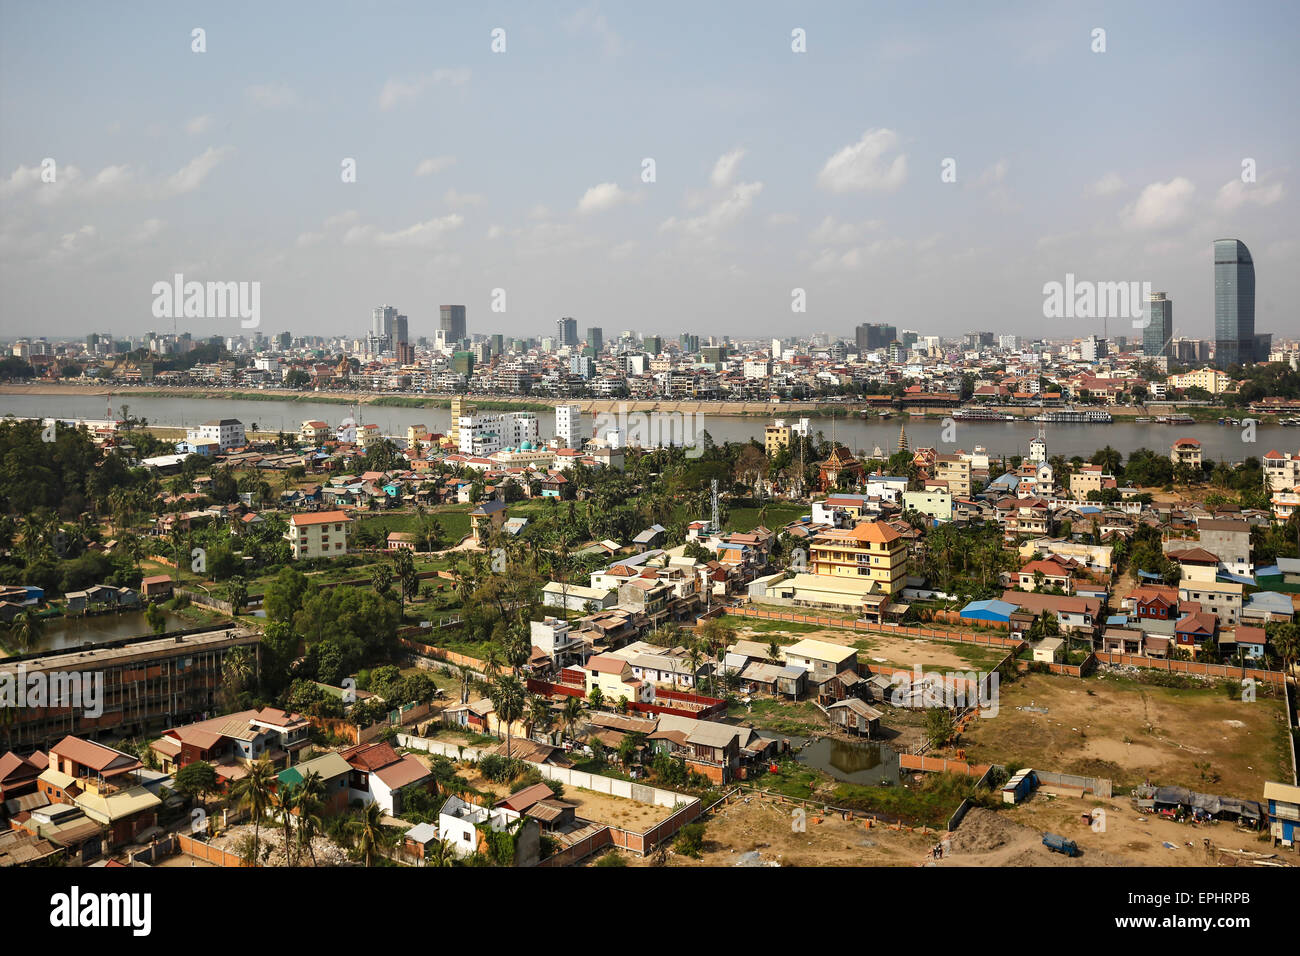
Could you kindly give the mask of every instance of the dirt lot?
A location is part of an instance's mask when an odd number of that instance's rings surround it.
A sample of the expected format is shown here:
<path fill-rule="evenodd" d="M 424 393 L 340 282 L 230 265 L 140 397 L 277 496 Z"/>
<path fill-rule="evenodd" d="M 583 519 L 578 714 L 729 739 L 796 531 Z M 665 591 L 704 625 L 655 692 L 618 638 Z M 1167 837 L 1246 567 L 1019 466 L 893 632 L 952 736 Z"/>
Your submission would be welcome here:
<path fill-rule="evenodd" d="M 821 817 L 811 810 L 806 813 L 806 832 L 794 832 L 791 806 L 751 795 L 715 812 L 706 819 L 704 856 L 697 860 L 670 851 L 667 863 L 671 866 L 741 866 L 741 856 L 756 850 L 759 856 L 747 865 L 814 866 L 911 866 L 924 858 L 936 839 L 933 830 L 928 834 L 894 830 L 881 826 L 868 829 L 862 821 L 848 822 L 837 816 Z M 628 856 L 630 865 L 651 865 L 651 861 Z"/>
<path fill-rule="evenodd" d="M 1114 678 L 1079 679 L 1061 676 L 1029 674 L 1001 687 L 999 715 L 973 721 L 960 741 L 970 760 L 1106 777 L 1119 788 L 1150 782 L 1260 801 L 1264 781 L 1289 775 L 1284 708 L 1280 700 L 1261 697 L 1251 704 L 1228 698 L 1219 688 L 1186 690 L 1151 686 Z M 1031 706 L 1048 710 L 1045 714 L 1019 708 Z"/>
<path fill-rule="evenodd" d="M 998 811 L 975 809 L 969 812 L 951 838 L 949 852 L 937 864 L 944 866 L 1215 866 L 1221 858 L 1230 866 L 1234 849 L 1266 854 L 1277 853 L 1276 860 L 1296 865 L 1300 858 L 1288 851 L 1277 852 L 1255 832 L 1239 831 L 1231 822 L 1195 827 L 1133 810 L 1126 799 L 1101 800 L 1066 797 L 1051 798 L 1040 792 L 1019 806 Z M 1053 832 L 1075 841 L 1083 853 L 1074 859 L 1048 850 L 1040 843 L 1043 832 Z M 1097 806 L 1105 810 L 1104 832 L 1095 832 L 1083 818 Z M 1208 853 L 1202 841 L 1210 839 L 1213 847 Z"/>
<path fill-rule="evenodd" d="M 589 821 L 641 832 L 671 815 L 673 809 L 567 786 L 562 799 L 576 805 L 575 816 Z M 509 795 L 512 787 L 487 780 L 476 768 L 462 763 L 456 770 L 474 789 L 493 793 L 498 800 Z M 413 750 L 411 754 L 427 766 L 430 762 L 429 755 Z"/>
<path fill-rule="evenodd" d="M 786 632 L 769 626 L 759 630 L 743 626 L 736 629 L 736 636 L 741 639 L 766 643 L 776 638 L 778 643 L 787 644 L 806 638 L 858 648 L 860 661 L 868 664 L 875 662 L 894 667 L 909 668 L 919 663 L 924 670 L 952 670 L 991 669 L 1007 655 L 1008 649 L 978 645 L 910 638 L 880 633 L 833 628 L 794 632 Z"/>

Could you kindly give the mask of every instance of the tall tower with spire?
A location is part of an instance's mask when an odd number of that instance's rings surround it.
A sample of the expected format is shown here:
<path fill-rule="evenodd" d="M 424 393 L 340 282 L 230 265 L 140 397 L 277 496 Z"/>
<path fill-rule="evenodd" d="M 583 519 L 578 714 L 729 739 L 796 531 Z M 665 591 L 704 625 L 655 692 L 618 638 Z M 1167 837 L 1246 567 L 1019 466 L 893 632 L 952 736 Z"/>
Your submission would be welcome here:
<path fill-rule="evenodd" d="M 905 423 L 900 422 L 900 432 L 898 440 L 898 451 L 902 452 L 910 450 L 909 443 L 905 430 Z"/>

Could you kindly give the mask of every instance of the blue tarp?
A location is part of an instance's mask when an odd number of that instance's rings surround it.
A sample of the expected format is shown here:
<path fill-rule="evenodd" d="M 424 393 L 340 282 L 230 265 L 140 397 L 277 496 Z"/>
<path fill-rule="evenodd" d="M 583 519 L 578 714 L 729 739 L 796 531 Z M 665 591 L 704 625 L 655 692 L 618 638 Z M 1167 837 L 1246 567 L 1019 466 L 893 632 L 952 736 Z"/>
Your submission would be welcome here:
<path fill-rule="evenodd" d="M 962 617 L 978 620 L 1009 622 L 1010 615 L 1017 610 L 1017 606 L 1001 600 L 991 599 L 971 602 L 962 609 L 960 613 Z"/>
<path fill-rule="evenodd" d="M 1237 583 L 1248 586 L 1257 586 L 1253 577 L 1237 575 L 1220 569 L 1217 575 L 1217 580 Z"/>
<path fill-rule="evenodd" d="M 1162 576 L 1156 573 L 1143 571 L 1139 569 L 1138 575 L 1145 580 L 1158 581 L 1162 581 Z"/>

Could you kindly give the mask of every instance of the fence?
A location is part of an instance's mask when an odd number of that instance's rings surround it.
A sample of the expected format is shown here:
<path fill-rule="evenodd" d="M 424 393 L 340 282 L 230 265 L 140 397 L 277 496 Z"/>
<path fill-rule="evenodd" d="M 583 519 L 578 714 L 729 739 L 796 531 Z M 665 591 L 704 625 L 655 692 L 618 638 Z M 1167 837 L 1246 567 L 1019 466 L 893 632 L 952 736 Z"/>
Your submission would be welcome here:
<path fill-rule="evenodd" d="M 1285 676 L 1283 672 L 1205 662 L 1165 659 L 1102 651 L 1096 651 L 1094 656 L 1098 662 L 1111 665 L 1130 666 L 1193 675 L 1241 679 L 1252 678 L 1258 682 L 1280 687 L 1285 686 Z"/>
<path fill-rule="evenodd" d="M 1097 653 L 1091 653 L 1078 665 L 1072 665 L 1067 663 L 1047 662 L 1047 666 L 1050 673 L 1081 678 L 1095 669 L 1097 662 Z"/>
<path fill-rule="evenodd" d="M 899 755 L 900 768 L 907 770 L 916 770 L 924 772 L 942 772 L 955 773 L 971 776 L 983 777 L 989 770 L 992 765 L 976 764 L 944 758 L 932 757 L 911 753 Z"/>
<path fill-rule="evenodd" d="M 1035 768 L 1034 773 L 1038 778 L 1040 785 L 1044 783 L 1055 786 L 1067 787 L 1079 789 L 1083 793 L 1091 792 L 1099 797 L 1108 798 L 1112 797 L 1112 780 L 1105 778 L 1099 778 L 1040 770 Z"/>
<path fill-rule="evenodd" d="M 675 808 L 672 815 L 641 833 L 607 825 L 602 830 L 543 862 L 544 866 L 560 866 L 575 862 L 606 845 L 613 845 L 643 855 L 659 843 L 671 837 L 683 826 L 697 818 L 705 811 L 698 798 L 630 781 L 552 765 L 533 763 L 543 778 L 558 781 L 566 786 L 662 807 Z M 458 759 L 476 760 L 488 751 L 477 748 L 452 745 L 431 739 L 399 734 L 398 742 L 401 746 Z M 577 848 L 585 844 L 585 849 L 579 852 Z"/>
<path fill-rule="evenodd" d="M 486 664 L 481 660 L 407 638 L 399 637 L 397 640 L 398 644 L 418 655 L 469 669 L 483 674 Z"/>
<path fill-rule="evenodd" d="M 890 624 L 880 624 L 848 618 L 837 618 L 808 613 L 757 608 L 749 604 L 725 608 L 725 613 L 736 616 L 801 623 L 859 631 L 892 634 L 951 642 L 976 644 L 999 647 L 1017 648 L 1023 643 L 1020 639 L 1000 634 L 985 634 L 974 632 L 941 631 L 927 628 Z"/>
<path fill-rule="evenodd" d="M 947 830 L 951 832 L 957 829 L 966 813 L 973 805 L 970 799 L 966 798 L 962 802 L 947 823 Z"/>
<path fill-rule="evenodd" d="M 237 855 L 188 836 L 178 834 L 176 838 L 180 851 L 205 862 L 209 862 L 224 867 L 245 867 L 251 865 L 244 861 Z"/>

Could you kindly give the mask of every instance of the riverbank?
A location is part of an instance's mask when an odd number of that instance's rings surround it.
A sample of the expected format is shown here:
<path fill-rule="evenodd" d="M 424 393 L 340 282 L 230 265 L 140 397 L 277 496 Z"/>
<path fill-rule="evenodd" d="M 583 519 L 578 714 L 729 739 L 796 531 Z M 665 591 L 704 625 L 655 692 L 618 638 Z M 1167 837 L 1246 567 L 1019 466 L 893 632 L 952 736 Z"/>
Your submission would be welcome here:
<path fill-rule="evenodd" d="M 115 383 L 111 386 L 104 383 L 83 384 L 63 382 L 0 383 L 0 395 L 48 395 L 113 398 L 119 405 L 136 397 L 144 398 L 315 403 L 401 408 L 450 408 L 451 394 L 377 393 L 370 391 L 302 391 L 287 389 L 229 389 L 204 386 L 179 386 L 163 388 Z M 702 414 L 721 417 L 737 417 L 845 414 L 852 409 L 845 405 L 810 402 L 751 402 L 560 398 L 517 396 L 465 395 L 466 402 L 480 409 L 503 409 L 548 411 L 559 404 L 577 404 L 586 413 L 627 411 Z"/>
<path fill-rule="evenodd" d="M 808 417 L 877 419 L 879 411 L 887 411 L 894 420 L 941 420 L 955 411 L 947 407 L 924 407 L 900 411 L 896 408 L 878 409 L 862 403 L 709 401 L 558 398 L 527 396 L 465 395 L 466 402 L 482 410 L 527 410 L 547 412 L 559 404 L 577 404 L 585 414 L 651 412 L 730 418 L 787 418 Z M 206 386 L 160 387 L 119 383 L 38 382 L 34 383 L 0 383 L 0 395 L 61 396 L 113 399 L 119 409 L 133 398 L 278 402 L 305 404 L 360 405 L 378 408 L 448 409 L 452 400 L 451 394 L 377 393 L 370 391 L 300 391 L 289 389 L 229 389 Z M 1116 419 L 1130 420 L 1169 414 L 1175 410 L 1200 422 L 1213 422 L 1224 416 L 1240 417 L 1251 413 L 1226 407 L 1154 403 L 1147 406 L 1106 406 L 1106 410 Z M 1001 406 L 998 412 L 1025 421 L 1040 413 L 1039 406 L 1019 407 Z M 1256 415 L 1259 424 L 1274 424 L 1276 415 Z"/>

